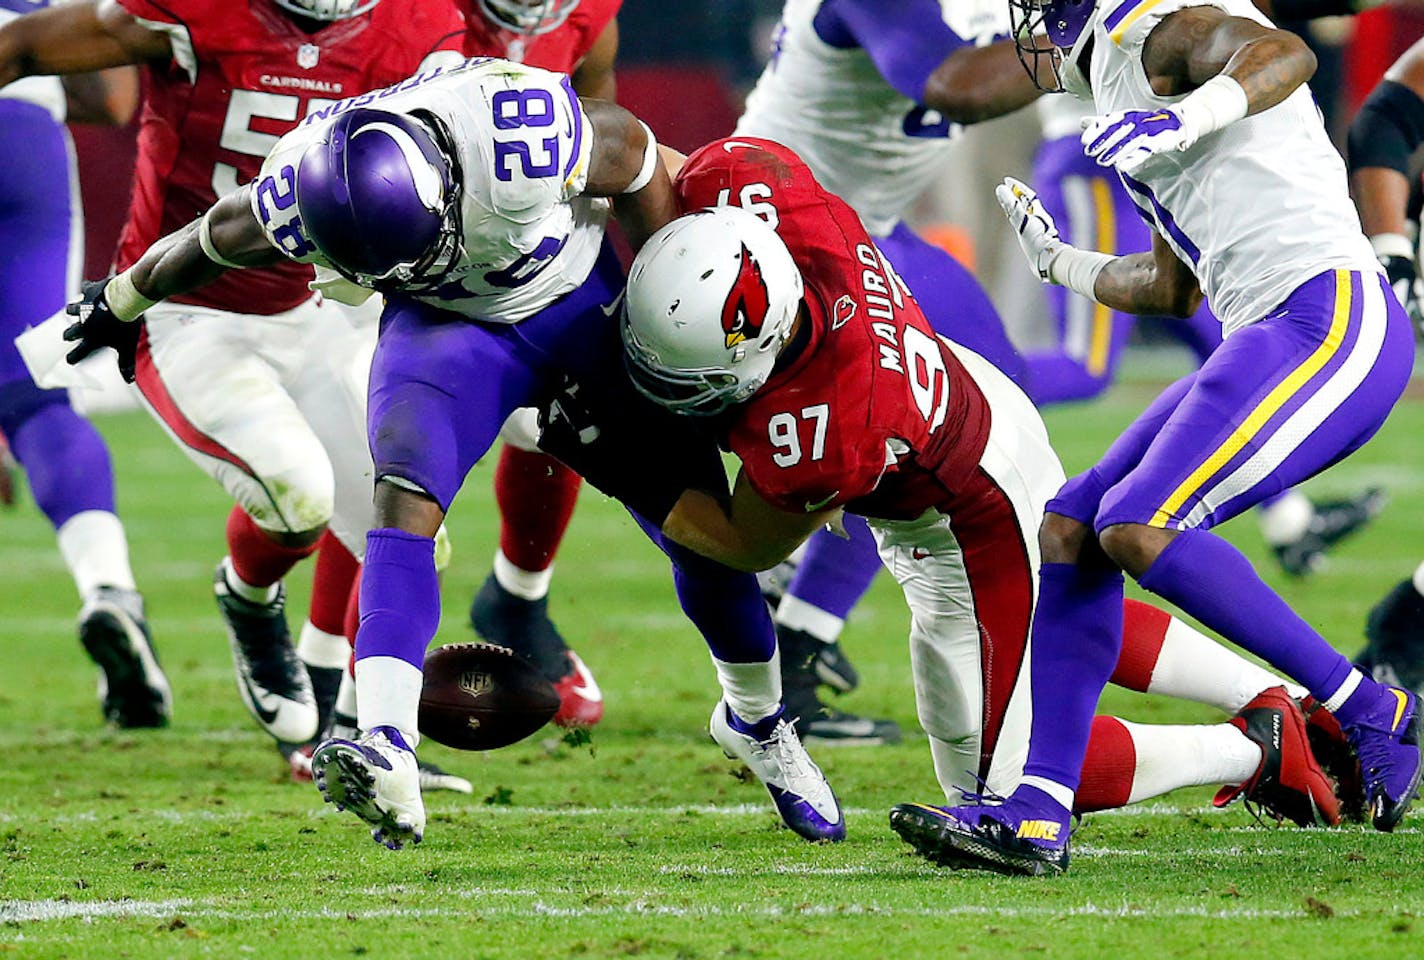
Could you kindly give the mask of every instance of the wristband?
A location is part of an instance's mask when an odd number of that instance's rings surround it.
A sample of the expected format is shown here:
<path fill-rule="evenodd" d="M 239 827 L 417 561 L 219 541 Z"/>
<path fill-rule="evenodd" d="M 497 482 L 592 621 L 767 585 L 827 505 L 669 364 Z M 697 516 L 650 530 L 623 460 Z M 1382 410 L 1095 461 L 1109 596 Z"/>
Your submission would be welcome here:
<path fill-rule="evenodd" d="M 1245 91 L 1235 79 L 1225 74 L 1218 74 L 1190 94 L 1172 108 L 1182 121 L 1190 139 L 1187 147 L 1204 136 L 1246 117 L 1249 110 L 1249 102 Z"/>
<path fill-rule="evenodd" d="M 646 124 L 639 119 L 638 123 L 645 132 L 647 142 L 641 169 L 637 175 L 621 193 L 630 194 L 640 191 L 650 183 L 656 169 L 658 157 L 657 141 L 653 133 Z"/>
<path fill-rule="evenodd" d="M 1386 257 L 1398 257 L 1413 260 L 1414 256 L 1414 246 L 1406 236 L 1395 233 L 1382 233 L 1370 237 L 1370 244 L 1377 258 L 1382 260 Z"/>
<path fill-rule="evenodd" d="M 135 286 L 132 276 L 132 267 L 115 276 L 105 287 L 103 295 L 111 313 L 118 319 L 125 322 L 130 322 L 138 318 L 146 310 L 157 302 L 144 296 Z"/>
<path fill-rule="evenodd" d="M 210 216 L 212 211 L 211 207 L 203 216 L 200 221 L 199 232 L 199 241 L 203 252 L 208 259 L 217 264 L 229 268 L 242 268 L 243 264 L 238 263 L 224 257 L 215 247 L 211 234 Z"/>
<path fill-rule="evenodd" d="M 1088 299 L 1099 302 L 1093 291 L 1097 277 L 1114 256 L 1096 251 L 1087 251 L 1065 244 L 1054 256 L 1047 269 L 1049 282 L 1060 285 Z"/>

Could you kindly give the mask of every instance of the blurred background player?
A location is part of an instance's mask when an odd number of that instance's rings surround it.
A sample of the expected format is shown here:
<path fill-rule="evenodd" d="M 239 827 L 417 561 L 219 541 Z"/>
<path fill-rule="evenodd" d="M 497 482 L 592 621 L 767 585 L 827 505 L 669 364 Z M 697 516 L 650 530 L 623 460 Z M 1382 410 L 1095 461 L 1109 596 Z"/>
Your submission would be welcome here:
<path fill-rule="evenodd" d="M 365 383 L 375 336 L 371 324 L 356 325 L 347 309 L 311 293 L 312 268 L 291 263 L 231 278 L 148 311 L 133 371 L 146 407 L 183 450 L 238 501 L 227 522 L 228 553 L 215 573 L 214 592 L 228 629 L 240 693 L 249 711 L 277 741 L 297 743 L 314 738 L 321 724 L 307 669 L 323 687 L 323 706 L 329 707 L 351 654 L 342 623 L 370 517 L 371 462 L 365 434 Z M 451 3 L 341 0 L 260 0 L 231 7 L 185 0 L 160 6 L 143 0 L 81 0 L 18 18 L 0 30 L 0 84 L 22 74 L 47 74 L 131 64 L 142 65 L 146 83 L 132 201 L 115 262 L 122 269 L 153 243 L 253 177 L 268 149 L 307 112 L 347 95 L 394 82 L 433 62 L 459 62 L 465 23 Z M 302 634 L 303 665 L 293 651 L 284 611 L 283 575 L 321 544 L 310 619 Z"/>
<path fill-rule="evenodd" d="M 1417 188 L 1418 169 L 1411 161 L 1424 139 L 1424 40 L 1419 40 L 1391 66 L 1382 82 L 1368 96 L 1349 128 L 1348 149 L 1351 191 L 1361 218 L 1361 224 L 1395 292 L 1416 324 L 1421 320 L 1421 288 L 1418 271 L 1418 223 L 1409 216 L 1412 179 Z M 1419 692 L 1424 691 L 1424 568 L 1422 564 L 1410 578 L 1398 583 L 1370 613 L 1366 627 L 1367 644 L 1355 660 L 1382 682 L 1402 685 Z"/>
<path fill-rule="evenodd" d="M 82 219 L 73 150 L 65 128 L 67 89 L 58 79 L 34 77 L 6 85 L 0 78 L 0 231 L 4 252 L 0 257 L 0 428 L 16 461 L 24 467 L 33 500 L 54 527 L 61 554 L 80 595 L 79 638 L 100 671 L 100 700 L 105 721 L 123 728 L 166 726 L 171 715 L 171 690 L 156 655 L 130 565 L 125 530 L 115 512 L 114 482 L 109 452 L 98 432 L 72 409 L 67 390 L 38 388 L 13 343 L 15 336 L 53 315 L 77 288 L 82 255 Z M 137 86 L 131 70 L 74 77 L 70 85 L 68 119 L 118 124 L 127 123 L 137 103 Z M 44 2 L 0 5 L 0 26 L 16 20 L 20 12 L 44 6 Z"/>
<path fill-rule="evenodd" d="M 515 650 L 539 668 L 557 689 L 562 704 L 553 721 L 562 726 L 594 726 L 603 716 L 602 694 L 588 666 L 567 645 L 548 615 L 548 595 L 555 555 L 573 513 L 581 481 L 576 473 L 538 449 L 533 410 L 520 410 L 502 429 L 503 446 L 495 470 L 494 489 L 500 513 L 500 540 L 491 571 L 470 607 L 470 621 L 482 638 Z M 473 56 L 493 56 L 570 75 L 574 90 L 583 97 L 614 101 L 616 93 L 614 66 L 618 46 L 617 13 L 622 0 L 462 0 L 469 20 L 464 52 Z"/>

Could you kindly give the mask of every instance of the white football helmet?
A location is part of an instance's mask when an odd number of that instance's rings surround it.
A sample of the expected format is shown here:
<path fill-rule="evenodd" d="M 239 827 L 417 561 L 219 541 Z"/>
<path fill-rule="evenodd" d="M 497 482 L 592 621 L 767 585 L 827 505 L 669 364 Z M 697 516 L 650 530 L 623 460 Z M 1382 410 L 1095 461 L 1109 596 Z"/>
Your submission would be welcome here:
<path fill-rule="evenodd" d="M 787 341 L 802 298 L 804 281 L 783 241 L 765 221 L 739 207 L 714 207 L 684 216 L 663 227 L 647 241 L 630 268 L 622 328 L 626 362 L 633 382 L 641 394 L 673 412 L 711 417 L 751 397 L 769 378 L 782 345 Z"/>
<path fill-rule="evenodd" d="M 295 15 L 321 21 L 337 21 L 359 16 L 374 7 L 379 0 L 273 0 L 277 5 Z"/>
<path fill-rule="evenodd" d="M 544 34 L 560 26 L 578 5 L 579 0 L 479 0 L 480 9 L 489 19 L 507 29 L 530 36 Z"/>

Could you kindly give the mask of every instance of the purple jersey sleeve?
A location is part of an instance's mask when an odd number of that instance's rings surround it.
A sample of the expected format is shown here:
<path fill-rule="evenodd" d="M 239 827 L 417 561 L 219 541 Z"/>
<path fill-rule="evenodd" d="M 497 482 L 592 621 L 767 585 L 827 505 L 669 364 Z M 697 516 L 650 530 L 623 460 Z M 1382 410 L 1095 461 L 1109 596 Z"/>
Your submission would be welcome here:
<path fill-rule="evenodd" d="M 922 103 L 928 78 L 947 55 L 971 43 L 957 34 L 943 21 L 939 0 L 825 0 L 814 19 L 816 33 L 828 44 L 842 48 L 861 47 L 867 52 L 882 76 L 896 91 L 918 103 Z"/>

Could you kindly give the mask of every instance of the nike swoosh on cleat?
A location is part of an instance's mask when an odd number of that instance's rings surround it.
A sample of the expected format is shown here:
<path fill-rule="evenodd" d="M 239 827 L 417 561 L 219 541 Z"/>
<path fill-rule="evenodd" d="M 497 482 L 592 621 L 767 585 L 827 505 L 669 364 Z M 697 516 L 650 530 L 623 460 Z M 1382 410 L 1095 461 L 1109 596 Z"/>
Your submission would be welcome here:
<path fill-rule="evenodd" d="M 580 659 L 576 663 L 576 672 L 580 682 L 570 688 L 571 693 L 591 702 L 602 702 L 601 690 L 591 673 Z"/>
<path fill-rule="evenodd" d="M 244 672 L 239 672 L 239 679 L 243 686 L 252 707 L 264 725 L 270 725 L 277 717 L 280 706 L 268 708 L 262 697 L 253 685 L 251 680 Z"/>
<path fill-rule="evenodd" d="M 1390 730 L 1393 732 L 1398 729 L 1409 703 L 1409 697 L 1407 693 L 1402 690 L 1395 688 L 1390 688 L 1390 692 L 1396 697 L 1398 702 Z"/>

